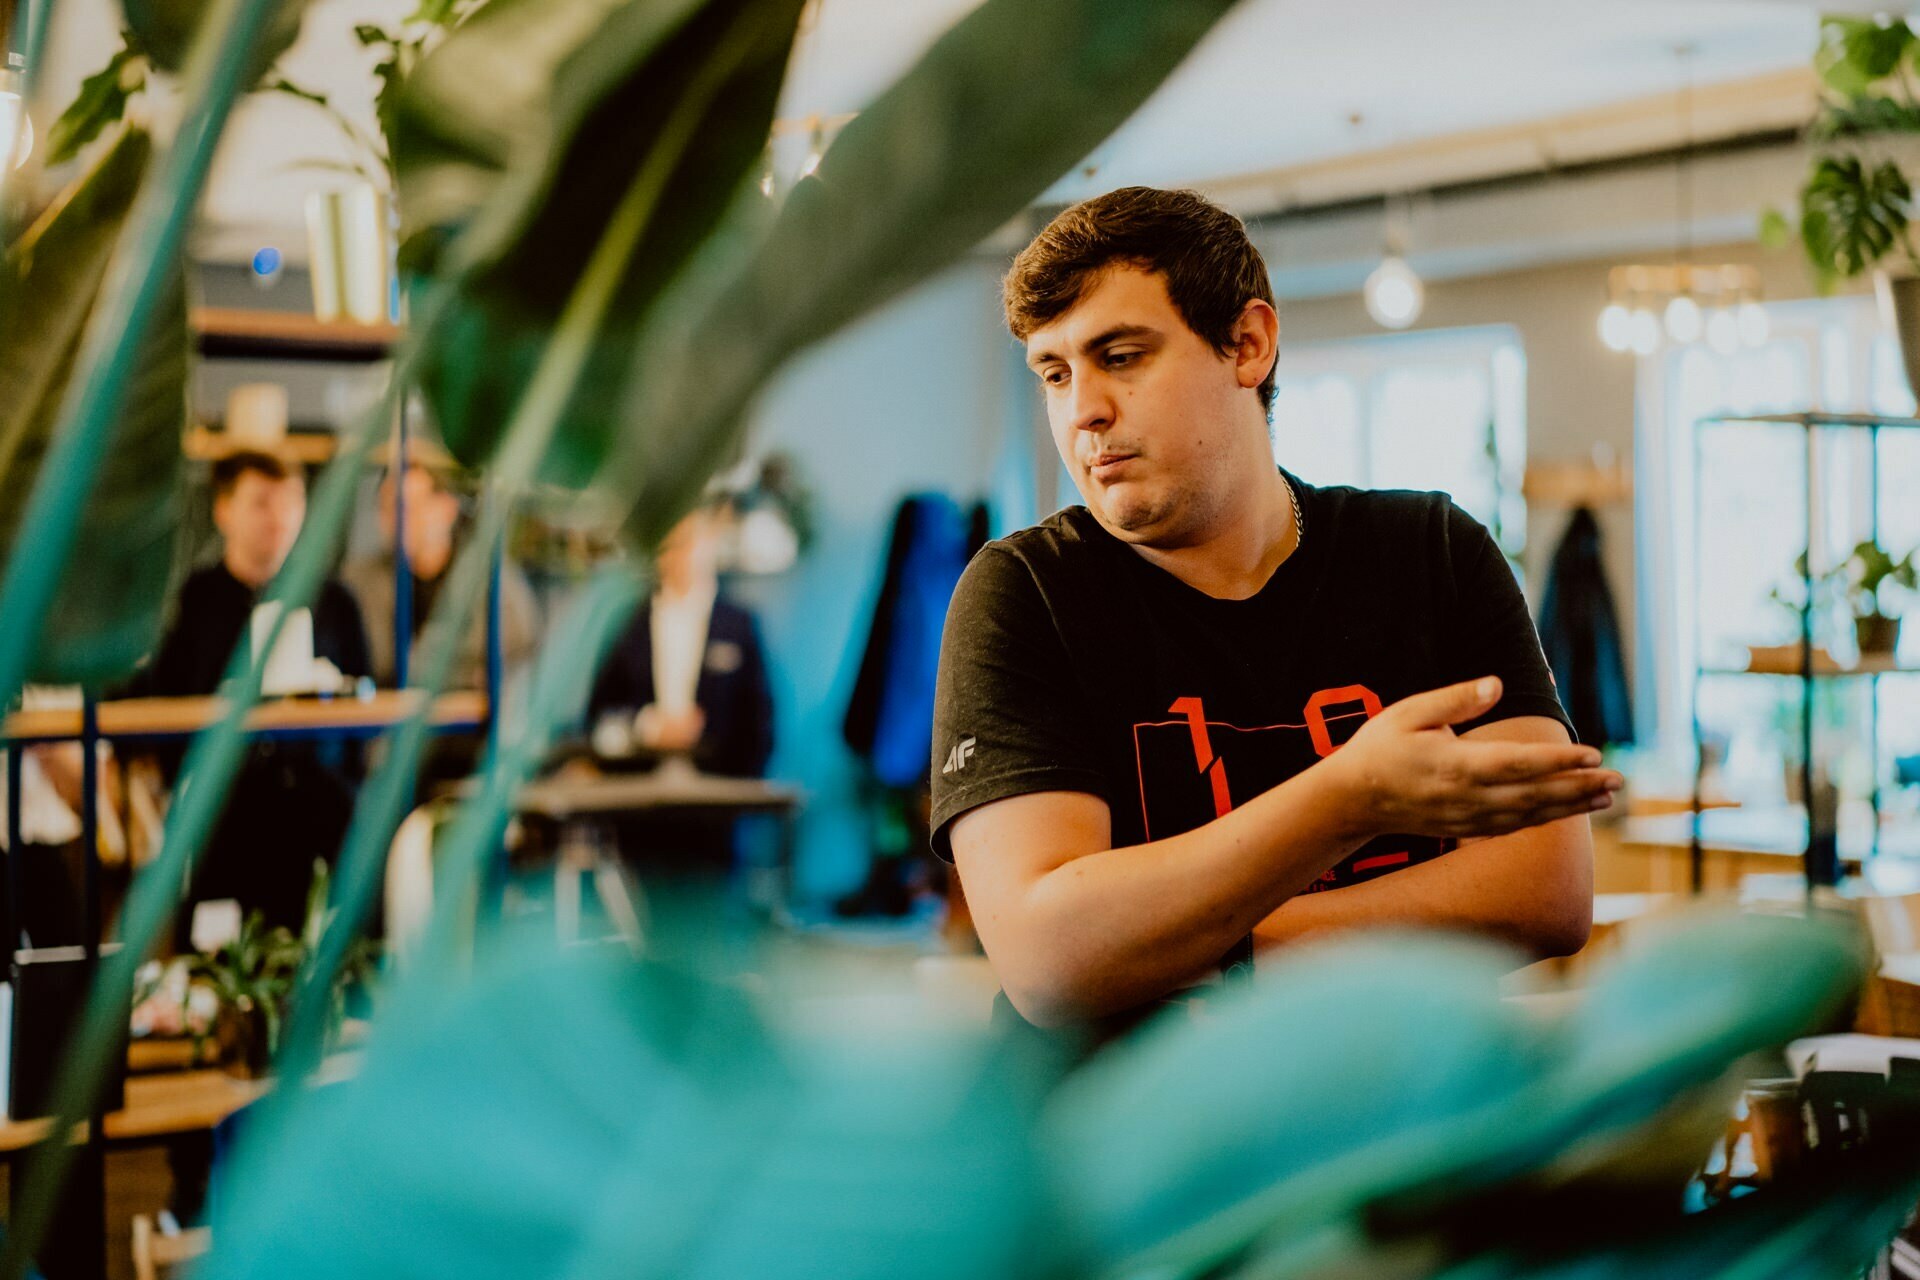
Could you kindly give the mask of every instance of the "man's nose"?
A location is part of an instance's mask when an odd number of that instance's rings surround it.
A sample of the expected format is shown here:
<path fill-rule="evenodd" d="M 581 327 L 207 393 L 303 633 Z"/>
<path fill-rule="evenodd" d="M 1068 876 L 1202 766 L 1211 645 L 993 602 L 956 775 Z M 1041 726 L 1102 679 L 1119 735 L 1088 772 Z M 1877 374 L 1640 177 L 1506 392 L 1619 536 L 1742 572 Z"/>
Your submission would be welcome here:
<path fill-rule="evenodd" d="M 1096 373 L 1074 378 L 1068 393 L 1068 409 L 1070 425 L 1076 430 L 1091 431 L 1104 430 L 1112 425 L 1114 417 L 1114 401 L 1105 379 Z"/>

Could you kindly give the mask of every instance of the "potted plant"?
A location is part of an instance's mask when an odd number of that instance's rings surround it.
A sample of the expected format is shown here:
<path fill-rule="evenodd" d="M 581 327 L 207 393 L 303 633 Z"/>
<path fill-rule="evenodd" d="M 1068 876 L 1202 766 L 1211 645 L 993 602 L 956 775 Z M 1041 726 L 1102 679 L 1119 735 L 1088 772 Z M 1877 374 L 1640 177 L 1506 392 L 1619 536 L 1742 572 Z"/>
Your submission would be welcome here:
<path fill-rule="evenodd" d="M 1896 559 L 1873 539 L 1859 543 L 1835 572 L 1844 576 L 1845 593 L 1853 611 L 1857 642 L 1862 657 L 1891 655 L 1898 646 L 1900 615 L 1889 611 L 1889 587 L 1913 593 L 1916 589 L 1915 549 Z"/>
<path fill-rule="evenodd" d="M 1871 538 L 1858 543 L 1843 561 L 1812 577 L 1815 619 L 1831 619 L 1840 627 L 1839 616 L 1851 617 L 1859 653 L 1864 657 L 1882 657 L 1892 654 L 1898 646 L 1900 619 L 1893 602 L 1901 589 L 1910 594 L 1920 589 L 1920 567 L 1915 566 L 1920 547 L 1897 558 Z M 1771 600 L 1798 617 L 1803 605 L 1798 590 L 1776 587 L 1770 593 Z M 1793 562 L 1796 579 L 1807 579 L 1805 553 Z M 1816 638 L 1826 628 L 1816 621 Z"/>
<path fill-rule="evenodd" d="M 1822 18 L 1814 64 L 1823 84 L 1823 101 L 1807 135 L 1813 149 L 1808 175 L 1800 191 L 1797 229 L 1776 209 L 1762 215 L 1761 242 L 1777 247 L 1798 238 L 1822 291 L 1873 272 L 1877 291 L 1897 333 L 1910 386 L 1920 392 L 1920 260 L 1909 232 L 1913 190 L 1899 163 L 1886 152 L 1888 139 L 1920 133 L 1920 101 L 1915 97 L 1914 76 L 1920 69 L 1920 38 L 1904 20 L 1828 15 Z"/>
<path fill-rule="evenodd" d="M 317 860 L 302 932 L 297 936 L 285 926 L 268 927 L 260 911 L 249 912 L 235 938 L 211 952 L 188 957 L 189 981 L 212 991 L 219 1000 L 217 1031 L 226 1059 L 234 1069 L 252 1077 L 266 1074 L 280 1046 L 281 1031 L 305 961 L 335 921 L 328 904 L 328 875 L 325 863 Z M 355 940 L 330 994 L 329 1039 L 336 1037 L 344 1020 L 347 990 L 370 980 L 377 966 L 377 947 L 369 938 Z"/>

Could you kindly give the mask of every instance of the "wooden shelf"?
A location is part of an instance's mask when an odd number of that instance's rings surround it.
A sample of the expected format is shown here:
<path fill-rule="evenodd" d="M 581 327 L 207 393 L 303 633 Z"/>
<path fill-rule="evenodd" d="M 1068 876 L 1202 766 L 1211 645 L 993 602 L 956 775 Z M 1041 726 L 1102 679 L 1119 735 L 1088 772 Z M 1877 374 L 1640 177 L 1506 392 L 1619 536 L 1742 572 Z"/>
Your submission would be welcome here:
<path fill-rule="evenodd" d="M 222 431 L 204 427 L 191 427 L 182 439 L 182 454 L 194 461 L 217 461 L 240 452 L 264 452 L 285 461 L 311 466 L 322 464 L 331 459 L 337 448 L 337 438 L 329 432 L 292 432 L 271 443 L 235 438 Z"/>
<path fill-rule="evenodd" d="M 1749 647 L 1749 661 L 1744 668 L 1707 668 L 1710 674 L 1752 674 L 1799 676 L 1802 670 L 1802 657 L 1799 644 Z M 1880 675 L 1920 669 L 1900 666 L 1895 654 L 1868 654 L 1849 664 L 1842 664 L 1823 648 L 1815 647 L 1812 657 L 1813 675 L 1828 677 Z"/>
<path fill-rule="evenodd" d="M 306 313 L 226 308 L 194 308 L 189 317 L 198 348 L 202 355 L 213 357 L 368 363 L 386 360 L 404 332 L 398 325 L 318 320 Z"/>
<path fill-rule="evenodd" d="M 398 725 L 418 704 L 419 693 L 409 690 L 382 690 L 367 698 L 290 698 L 260 703 L 247 717 L 246 726 L 251 733 L 279 733 L 377 731 Z M 126 699 L 101 702 L 96 709 L 102 738 L 165 738 L 191 735 L 215 721 L 225 711 L 225 700 L 212 696 Z M 2 738 L 18 740 L 59 740 L 79 737 L 82 713 L 78 707 L 19 710 L 6 718 Z M 428 723 L 439 729 L 477 727 L 485 722 L 487 710 L 485 693 L 459 690 L 442 695 L 434 702 Z"/>
<path fill-rule="evenodd" d="M 1920 418 L 1848 413 L 1802 412 L 1752 415 L 1718 415 L 1700 419 L 1705 424 L 1756 424 L 1789 425 L 1803 427 L 1920 429 Z"/>
<path fill-rule="evenodd" d="M 199 426 L 189 428 L 182 440 L 183 454 L 191 460 L 213 462 L 239 452 L 264 452 L 288 462 L 318 467 L 329 461 L 338 450 L 338 438 L 330 432 L 293 431 L 272 444 L 247 440 L 238 440 L 217 429 Z M 454 470 L 458 464 L 451 454 L 438 443 L 413 434 L 409 438 L 407 453 L 411 462 L 438 470 Z M 368 451 L 369 465 L 385 467 L 392 455 L 391 442 L 383 442 Z"/>

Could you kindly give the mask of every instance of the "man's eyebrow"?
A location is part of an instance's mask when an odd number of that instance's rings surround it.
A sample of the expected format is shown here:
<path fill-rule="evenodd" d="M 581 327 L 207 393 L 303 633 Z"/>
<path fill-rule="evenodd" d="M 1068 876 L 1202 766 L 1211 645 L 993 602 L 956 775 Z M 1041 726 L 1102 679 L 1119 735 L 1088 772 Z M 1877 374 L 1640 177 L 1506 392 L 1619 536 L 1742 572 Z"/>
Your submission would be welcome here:
<path fill-rule="evenodd" d="M 1160 331 L 1151 326 L 1142 324 L 1120 324 L 1112 327 L 1085 341 L 1081 347 L 1083 352 L 1094 352 L 1115 342 L 1131 338 L 1158 337 Z M 1031 368 L 1062 358 L 1052 351 L 1042 350 L 1029 355 L 1027 363 Z"/>

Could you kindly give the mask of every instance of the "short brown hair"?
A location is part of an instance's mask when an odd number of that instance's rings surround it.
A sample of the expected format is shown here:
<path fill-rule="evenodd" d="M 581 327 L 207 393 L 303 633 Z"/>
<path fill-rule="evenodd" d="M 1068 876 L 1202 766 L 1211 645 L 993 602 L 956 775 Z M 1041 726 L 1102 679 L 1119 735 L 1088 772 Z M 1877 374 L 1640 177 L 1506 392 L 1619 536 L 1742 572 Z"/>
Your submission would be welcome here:
<path fill-rule="evenodd" d="M 1006 322 L 1018 341 L 1072 308 L 1099 274 L 1115 264 L 1135 265 L 1163 276 L 1173 306 L 1193 332 L 1224 354 L 1233 349 L 1232 330 L 1249 300 L 1257 298 L 1273 305 L 1274 298 L 1265 263 L 1238 218 L 1193 191 L 1128 186 L 1074 205 L 1057 215 L 1016 258 L 1002 285 Z M 1271 369 L 1257 389 L 1264 407 L 1271 410 L 1275 392 L 1275 374 Z"/>
<path fill-rule="evenodd" d="M 213 493 L 217 497 L 229 496 L 242 477 L 250 472 L 260 474 L 270 481 L 277 482 L 292 478 L 304 478 L 300 472 L 279 458 L 267 453 L 251 450 L 239 450 L 219 459 L 212 468 Z"/>

